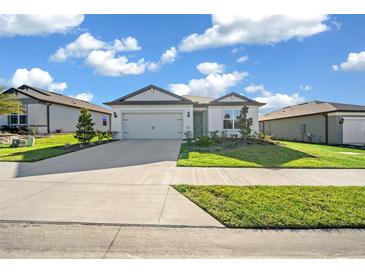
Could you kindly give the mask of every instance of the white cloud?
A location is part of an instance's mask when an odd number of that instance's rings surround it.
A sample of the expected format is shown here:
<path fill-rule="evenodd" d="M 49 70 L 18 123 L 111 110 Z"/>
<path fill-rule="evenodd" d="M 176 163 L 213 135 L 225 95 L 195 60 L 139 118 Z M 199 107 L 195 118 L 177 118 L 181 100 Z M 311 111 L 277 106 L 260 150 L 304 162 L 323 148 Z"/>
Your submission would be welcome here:
<path fill-rule="evenodd" d="M 85 93 L 81 93 L 76 95 L 71 95 L 69 96 L 80 100 L 81 100 L 85 101 L 90 102 L 93 100 L 94 96 L 92 93 L 88 92 L 83 92 Z"/>
<path fill-rule="evenodd" d="M 262 84 L 260 85 L 251 85 L 246 87 L 245 90 L 246 92 L 251 93 L 261 92 L 265 91 L 264 85 Z"/>
<path fill-rule="evenodd" d="M 284 15 L 258 16 L 254 16 L 248 17 L 244 15 L 224 15 L 212 15 L 212 27 L 208 28 L 203 34 L 194 33 L 183 39 L 179 47 L 181 51 L 189 52 L 200 49 L 235 45 L 238 44 L 261 44 L 265 45 L 272 44 L 292 39 L 296 39 L 300 40 L 307 37 L 320 33 L 329 29 L 325 22 L 330 18 L 325 15 L 298 15 L 294 16 Z"/>
<path fill-rule="evenodd" d="M 147 69 L 150 71 L 155 71 L 159 69 L 162 65 L 169 63 L 173 63 L 175 60 L 177 56 L 177 51 L 175 47 L 171 47 L 171 48 L 165 51 L 161 56 L 159 61 L 157 62 L 148 62 L 147 65 Z"/>
<path fill-rule="evenodd" d="M 267 104 L 259 108 L 261 112 L 268 112 L 284 107 L 301 103 L 305 100 L 301 95 L 297 93 L 289 94 L 281 92 L 273 92 L 266 89 L 263 84 L 259 85 L 252 85 L 245 88 L 246 92 L 252 93 L 257 92 L 262 93 L 253 100 L 260 102 Z"/>
<path fill-rule="evenodd" d="M 233 54 L 237 53 L 241 51 L 244 51 L 246 49 L 242 46 L 238 47 L 236 47 L 231 50 L 231 54 Z"/>
<path fill-rule="evenodd" d="M 146 63 L 143 58 L 136 62 L 130 62 L 126 56 L 116 56 L 115 51 L 107 50 L 108 51 L 100 50 L 93 50 L 87 57 L 85 63 L 90 67 L 94 68 L 96 74 L 107 76 L 113 76 L 136 75 L 144 73 L 146 69 Z"/>
<path fill-rule="evenodd" d="M 299 89 L 303 91 L 307 91 L 312 90 L 312 87 L 309 85 L 301 85 L 300 84 Z"/>
<path fill-rule="evenodd" d="M 61 83 L 53 83 L 48 86 L 48 89 L 52 91 L 61 92 L 67 88 L 67 83 L 63 82 Z"/>
<path fill-rule="evenodd" d="M 206 75 L 210 74 L 219 73 L 223 73 L 225 68 L 225 65 L 216 63 L 217 62 L 205 62 L 198 64 L 196 67 L 199 72 Z"/>
<path fill-rule="evenodd" d="M 247 56 L 242 56 L 237 59 L 236 62 L 239 63 L 243 63 L 247 61 L 248 60 L 248 56 L 246 55 Z"/>
<path fill-rule="evenodd" d="M 161 63 L 170 63 L 174 62 L 177 55 L 177 51 L 176 51 L 175 47 L 171 47 L 171 48 L 165 51 L 162 55 L 160 59 Z"/>
<path fill-rule="evenodd" d="M 122 38 L 121 40 L 117 39 L 115 39 L 111 48 L 109 49 L 113 49 L 117 51 L 136 51 L 141 50 L 141 48 L 138 44 L 137 38 L 131 37 L 130 36 L 126 38 Z"/>
<path fill-rule="evenodd" d="M 154 71 L 158 70 L 161 66 L 165 64 L 174 62 L 177 55 L 177 51 L 173 46 L 162 54 L 158 62 L 150 62 L 146 61 L 142 58 L 135 62 L 129 61 L 127 57 L 123 55 L 121 56 L 117 56 L 115 50 L 94 50 L 90 52 L 85 61 L 85 64 L 90 67 L 93 68 L 95 73 L 100 75 L 107 76 L 111 76 L 115 77 L 129 75 L 136 75 L 141 74 L 147 71 Z"/>
<path fill-rule="evenodd" d="M 78 26 L 82 23 L 84 19 L 84 15 L 40 15 L 21 14 L 17 15 L 0 15 L 0 36 L 8 36 L 10 37 L 18 35 L 28 36 L 33 35 L 43 35 L 55 33 L 64 33 Z"/>
<path fill-rule="evenodd" d="M 64 47 L 59 48 L 54 54 L 50 56 L 50 61 L 57 62 L 63 62 L 70 58 L 83 58 L 87 56 L 92 50 L 96 50 L 101 49 L 117 51 L 136 51 L 141 49 L 138 44 L 138 42 L 135 38 L 131 37 L 123 38 L 121 40 L 115 39 L 112 43 L 108 43 L 99 39 L 95 38 L 92 34 L 88 33 L 83 33 L 74 41 L 70 43 Z"/>
<path fill-rule="evenodd" d="M 361 51 L 363 52 L 355 53 L 349 53 L 347 60 L 339 65 L 332 65 L 332 69 L 335 71 L 340 71 L 338 70 L 347 71 L 365 71 L 365 51 Z"/>
<path fill-rule="evenodd" d="M 59 83 L 54 82 L 53 78 L 48 72 L 43 70 L 39 68 L 33 68 L 29 70 L 25 68 L 20 68 L 15 71 L 10 81 L 11 85 L 16 87 L 20 86 L 24 84 L 41 88 L 45 88 L 56 91 L 62 91 L 67 88 L 67 84 L 65 82 Z"/>
<path fill-rule="evenodd" d="M 226 92 L 227 88 L 235 86 L 240 82 L 249 74 L 245 72 L 239 72 L 235 71 L 231 73 L 222 74 L 216 73 L 208 74 L 205 78 L 195 79 L 190 80 L 187 84 L 170 84 L 169 89 L 173 92 L 179 95 L 191 95 L 206 96 L 216 98 L 223 95 Z"/>

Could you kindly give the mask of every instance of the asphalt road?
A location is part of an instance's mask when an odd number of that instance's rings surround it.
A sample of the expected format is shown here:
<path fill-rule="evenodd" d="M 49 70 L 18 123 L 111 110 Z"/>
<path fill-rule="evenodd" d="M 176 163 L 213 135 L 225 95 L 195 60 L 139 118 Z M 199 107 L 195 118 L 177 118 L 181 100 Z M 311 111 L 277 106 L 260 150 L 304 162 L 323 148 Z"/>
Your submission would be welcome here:
<path fill-rule="evenodd" d="M 365 230 L 251 230 L 218 228 L 148 227 L 109 225 L 59 224 L 0 223 L 0 258 L 365 258 Z"/>

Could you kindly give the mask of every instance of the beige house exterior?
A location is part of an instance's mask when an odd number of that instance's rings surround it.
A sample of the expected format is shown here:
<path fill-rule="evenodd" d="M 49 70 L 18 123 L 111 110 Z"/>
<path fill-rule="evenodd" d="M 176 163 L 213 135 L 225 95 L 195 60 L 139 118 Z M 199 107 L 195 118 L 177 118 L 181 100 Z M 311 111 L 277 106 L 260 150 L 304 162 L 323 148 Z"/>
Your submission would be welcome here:
<path fill-rule="evenodd" d="M 259 120 L 260 132 L 267 134 L 279 139 L 317 143 L 334 144 L 362 145 L 365 144 L 365 106 L 316 101 L 309 102 L 280 109 L 262 116 Z"/>
<path fill-rule="evenodd" d="M 208 135 L 213 131 L 221 132 L 226 131 L 229 136 L 234 135 L 239 135 L 239 131 L 235 126 L 236 117 L 243 106 L 248 106 L 248 116 L 253 119 L 252 132 L 259 133 L 258 119 L 259 107 L 263 104 L 233 92 L 219 98 L 215 99 L 207 97 L 193 96 L 179 96 L 171 92 L 153 85 L 150 85 L 113 101 L 104 103 L 112 107 L 112 130 L 119 139 L 183 139 L 188 131 L 194 136 Z"/>
<path fill-rule="evenodd" d="M 3 92 L 6 93 L 11 93 L 16 95 L 21 102 L 24 110 L 24 114 L 18 114 L 4 115 L 0 116 L 0 126 L 4 125 L 9 126 L 29 126 L 35 129 L 37 133 L 50 133 L 59 131 L 64 132 L 75 132 L 78 118 L 80 113 L 80 109 L 84 108 L 88 109 L 92 116 L 93 121 L 95 124 L 94 129 L 102 131 L 110 131 L 111 127 L 111 113 L 109 109 L 84 101 L 71 97 L 37 88 L 26 85 L 23 85 L 18 88 L 11 88 Z"/>

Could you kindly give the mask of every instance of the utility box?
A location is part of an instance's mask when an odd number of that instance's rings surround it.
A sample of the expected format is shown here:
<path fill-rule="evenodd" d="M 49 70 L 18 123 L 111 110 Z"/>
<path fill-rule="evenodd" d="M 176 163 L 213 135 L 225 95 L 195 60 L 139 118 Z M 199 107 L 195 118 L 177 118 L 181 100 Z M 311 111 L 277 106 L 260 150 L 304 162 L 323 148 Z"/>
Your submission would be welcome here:
<path fill-rule="evenodd" d="M 34 147 L 35 143 L 35 138 L 31 136 L 30 135 L 27 139 L 27 146 L 30 147 Z"/>

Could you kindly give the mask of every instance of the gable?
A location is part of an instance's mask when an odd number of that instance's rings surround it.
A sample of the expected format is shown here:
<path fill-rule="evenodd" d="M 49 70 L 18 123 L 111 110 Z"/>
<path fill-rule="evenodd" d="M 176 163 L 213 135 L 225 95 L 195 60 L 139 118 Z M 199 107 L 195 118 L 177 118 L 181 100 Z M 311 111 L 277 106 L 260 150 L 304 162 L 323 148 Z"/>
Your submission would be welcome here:
<path fill-rule="evenodd" d="M 228 96 L 216 101 L 217 102 L 247 102 L 247 100 L 243 100 L 245 99 L 239 97 L 235 95 L 232 95 Z"/>
<path fill-rule="evenodd" d="M 169 94 L 165 93 L 153 88 L 149 88 L 149 89 L 130 97 L 125 99 L 125 101 L 181 101 L 181 100 Z"/>

